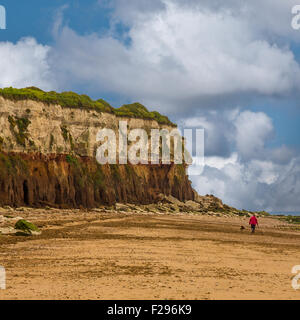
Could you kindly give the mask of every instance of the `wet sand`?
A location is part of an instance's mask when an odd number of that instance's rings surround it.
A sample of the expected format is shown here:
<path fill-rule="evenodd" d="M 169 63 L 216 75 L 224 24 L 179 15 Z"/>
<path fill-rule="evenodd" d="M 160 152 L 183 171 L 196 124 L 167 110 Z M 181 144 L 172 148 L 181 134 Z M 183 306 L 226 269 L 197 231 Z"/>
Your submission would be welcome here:
<path fill-rule="evenodd" d="M 260 218 L 260 227 L 254 235 L 250 234 L 247 217 L 223 217 L 187 215 L 129 214 L 57 210 L 31 210 L 24 212 L 12 212 L 10 216 L 21 216 L 39 226 L 42 231 L 42 235 L 26 237 L 11 235 L 0 235 L 0 264 L 6 268 L 6 290 L 0 290 L 0 299 L 300 299 L 300 292 L 292 289 L 291 282 L 293 275 L 290 271 L 294 265 L 300 265 L 300 229 L 273 218 Z M 246 230 L 240 231 L 241 225 L 245 226 Z"/>

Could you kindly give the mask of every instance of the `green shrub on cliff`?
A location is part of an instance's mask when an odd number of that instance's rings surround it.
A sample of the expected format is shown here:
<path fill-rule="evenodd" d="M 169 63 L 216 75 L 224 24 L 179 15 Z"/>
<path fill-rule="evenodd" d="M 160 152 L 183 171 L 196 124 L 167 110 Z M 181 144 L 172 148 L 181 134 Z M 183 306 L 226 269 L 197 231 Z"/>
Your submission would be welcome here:
<path fill-rule="evenodd" d="M 92 178 L 94 182 L 94 186 L 97 187 L 101 187 L 103 188 L 105 184 L 105 177 L 102 170 L 102 166 L 97 163 L 97 169 L 95 173 L 94 173 Z"/>
<path fill-rule="evenodd" d="M 4 153 L 0 152 L 0 178 L 2 179 L 6 179 L 8 175 L 14 175 L 14 176 L 22 174 L 27 174 L 28 172 L 28 165 L 26 161 L 22 159 L 20 155 L 14 154 L 10 154 L 8 155 Z"/>
<path fill-rule="evenodd" d="M 152 112 L 148 111 L 146 107 L 139 103 L 132 103 L 134 104 L 123 105 L 123 106 L 119 108 L 114 110 L 114 113 L 118 116 L 122 117 L 139 118 L 152 120 L 156 120 L 158 123 L 163 124 L 174 126 L 175 126 L 168 118 L 168 117 L 162 115 L 158 112 L 154 111 Z"/>
<path fill-rule="evenodd" d="M 69 133 L 66 127 L 67 126 L 61 126 L 61 129 L 62 135 L 65 141 L 69 140 L 68 139 L 68 133 Z"/>
<path fill-rule="evenodd" d="M 35 87 L 30 87 L 21 89 L 17 89 L 10 87 L 8 88 L 0 89 L 0 95 L 7 99 L 18 101 L 19 100 L 31 100 L 38 101 L 42 102 L 46 104 L 58 104 L 63 107 L 76 108 L 80 108 L 94 110 L 100 112 L 105 112 L 112 113 L 113 108 L 109 104 L 103 100 L 99 100 L 95 101 L 86 95 L 80 95 L 76 93 L 72 92 L 67 92 L 57 93 L 53 91 L 47 92 Z"/>
<path fill-rule="evenodd" d="M 18 144 L 24 146 L 25 148 L 25 143 L 28 138 L 28 134 L 27 129 L 29 125 L 31 122 L 29 119 L 25 118 L 21 118 L 10 116 L 8 116 L 8 120 L 10 124 L 11 131 L 12 131 L 15 137 Z M 16 131 L 15 127 L 17 127 L 17 131 Z"/>
<path fill-rule="evenodd" d="M 50 145 L 49 143 L 50 150 L 52 150 L 55 140 L 53 134 L 50 134 Z"/>
<path fill-rule="evenodd" d="M 66 161 L 71 165 L 72 165 L 78 166 L 79 162 L 78 164 L 78 160 L 75 156 L 71 155 L 66 155 Z"/>
<path fill-rule="evenodd" d="M 155 120 L 159 123 L 168 125 L 175 126 L 168 118 L 155 111 L 150 112 L 141 103 L 136 103 L 125 105 L 117 109 L 115 109 L 107 102 L 102 99 L 92 100 L 89 96 L 82 94 L 82 95 L 72 92 L 66 92 L 58 93 L 54 91 L 47 92 L 35 87 L 30 87 L 19 89 L 10 87 L 6 88 L 0 89 L 0 96 L 4 97 L 4 98 L 16 101 L 21 100 L 32 100 L 42 102 L 46 104 L 58 104 L 63 107 L 74 108 L 78 108 L 92 110 L 99 112 L 113 113 L 114 114 L 121 117 L 140 118 L 144 119 Z"/>
<path fill-rule="evenodd" d="M 120 170 L 118 165 L 116 164 L 110 164 L 110 168 L 112 176 L 113 177 L 115 181 L 120 182 L 121 180 Z"/>
<path fill-rule="evenodd" d="M 87 163 L 84 163 L 80 157 L 77 157 L 73 155 L 66 155 L 66 160 L 69 164 L 71 168 L 71 171 L 75 179 L 75 184 L 79 184 L 80 188 L 84 188 L 84 186 L 88 186 L 91 182 L 93 184 L 95 189 L 99 188 L 101 189 L 105 189 L 105 176 L 102 170 L 102 166 L 97 163 L 96 164 L 96 170 L 89 170 L 88 165 Z"/>

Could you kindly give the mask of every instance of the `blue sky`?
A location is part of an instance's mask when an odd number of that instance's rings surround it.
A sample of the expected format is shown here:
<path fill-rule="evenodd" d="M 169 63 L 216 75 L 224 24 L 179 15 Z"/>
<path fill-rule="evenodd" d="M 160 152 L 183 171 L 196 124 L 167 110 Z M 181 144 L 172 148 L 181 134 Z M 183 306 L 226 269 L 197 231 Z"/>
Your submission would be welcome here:
<path fill-rule="evenodd" d="M 300 32 L 291 28 L 291 9 L 295 1 L 268 0 L 247 2 L 232 0 L 221 3 L 216 0 L 188 0 L 184 2 L 177 0 L 110 0 L 77 0 L 73 1 L 55 0 L 0 0 L 7 12 L 7 30 L 0 30 L 0 87 L 11 85 L 21 87 L 29 84 L 60 91 L 70 90 L 88 94 L 94 98 L 103 98 L 115 106 L 138 101 L 169 116 L 173 120 L 188 126 L 198 118 L 198 127 L 204 127 L 207 134 L 207 145 L 208 165 L 203 177 L 191 179 L 199 192 L 214 193 L 233 205 L 255 209 L 300 210 L 300 202 L 294 201 L 299 186 L 284 186 L 285 190 L 295 195 L 280 197 L 281 202 L 271 198 L 275 191 L 280 193 L 280 183 L 289 183 L 287 175 L 299 173 L 300 134 L 299 130 L 300 112 L 299 104 L 300 70 Z M 238 194 L 227 192 L 237 175 L 246 182 L 244 193 Z M 255 154 L 249 156 L 242 146 L 243 140 Z M 262 189 L 267 193 L 266 200 L 255 200 Z M 247 114 L 257 126 L 244 123 Z M 254 195 L 247 200 L 247 184 Z M 214 157 L 223 162 L 224 167 L 214 164 Z M 246 139 L 243 130 L 248 130 L 253 139 Z M 256 184 L 248 183 L 249 171 Z M 257 166 L 261 166 L 259 170 L 260 177 L 255 176 Z M 234 171 L 236 176 L 229 176 L 229 169 Z"/>
<path fill-rule="evenodd" d="M 76 1 L 46 0 L 30 0 L 26 1 L 8 0 L 2 0 L 1 3 L 6 8 L 7 14 L 7 30 L 1 32 L 1 39 L 16 42 L 22 37 L 27 36 L 33 36 L 41 43 L 45 44 L 53 42 L 52 31 L 52 25 L 55 19 L 56 12 L 60 7 L 65 5 L 69 7 L 65 14 L 65 18 L 68 23 L 73 29 L 82 34 L 92 32 L 100 32 L 107 29 L 109 26 L 109 15 L 112 9 L 108 8 L 106 10 L 103 6 L 99 6 L 95 0 Z"/>

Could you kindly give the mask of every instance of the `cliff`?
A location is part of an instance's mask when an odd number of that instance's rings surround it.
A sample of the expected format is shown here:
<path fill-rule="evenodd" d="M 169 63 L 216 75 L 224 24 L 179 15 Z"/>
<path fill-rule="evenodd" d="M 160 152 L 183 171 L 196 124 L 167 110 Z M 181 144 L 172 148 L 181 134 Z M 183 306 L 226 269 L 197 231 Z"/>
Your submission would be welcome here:
<path fill-rule="evenodd" d="M 117 128 L 120 120 L 127 121 L 129 130 L 133 128 L 142 128 L 148 131 L 152 129 L 174 129 L 174 124 L 165 117 L 156 112 L 150 112 L 140 104 L 127 105 L 115 110 L 109 104 L 102 100 L 93 101 L 88 96 L 81 96 L 71 93 L 60 94 L 44 92 L 36 88 L 20 89 L 0 89 L 0 205 L 21 206 L 26 205 L 30 206 L 87 207 L 96 207 L 102 205 L 111 205 L 117 202 L 146 204 L 158 201 L 160 194 L 170 195 L 182 201 L 195 199 L 194 193 L 185 171 L 185 165 L 167 164 L 140 164 L 136 165 L 126 164 L 111 164 L 99 165 L 95 158 L 97 146 L 96 136 L 100 128 L 108 128 L 114 130 L 118 138 Z"/>

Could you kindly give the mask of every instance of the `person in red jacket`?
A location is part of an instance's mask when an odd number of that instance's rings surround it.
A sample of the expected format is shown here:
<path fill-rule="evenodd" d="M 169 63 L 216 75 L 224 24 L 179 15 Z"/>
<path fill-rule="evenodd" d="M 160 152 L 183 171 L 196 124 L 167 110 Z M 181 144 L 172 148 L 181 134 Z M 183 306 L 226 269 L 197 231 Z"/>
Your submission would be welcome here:
<path fill-rule="evenodd" d="M 249 225 L 251 225 L 252 233 L 256 232 L 255 231 L 256 226 L 258 226 L 258 221 L 254 213 L 253 215 L 250 219 L 249 221 Z"/>

